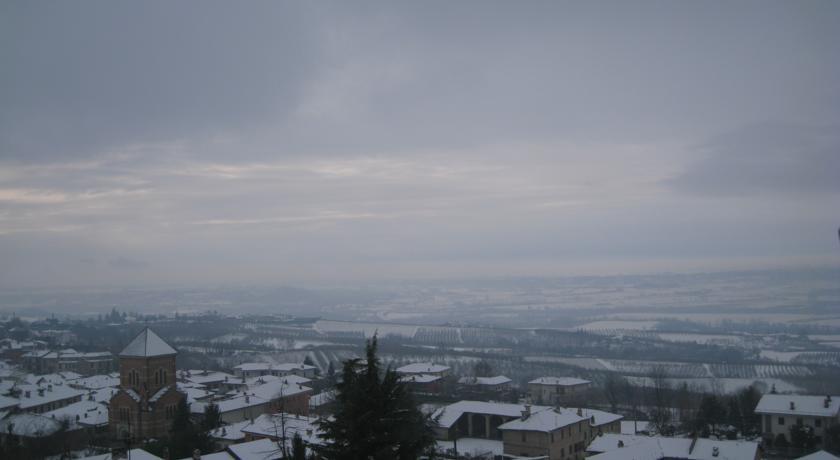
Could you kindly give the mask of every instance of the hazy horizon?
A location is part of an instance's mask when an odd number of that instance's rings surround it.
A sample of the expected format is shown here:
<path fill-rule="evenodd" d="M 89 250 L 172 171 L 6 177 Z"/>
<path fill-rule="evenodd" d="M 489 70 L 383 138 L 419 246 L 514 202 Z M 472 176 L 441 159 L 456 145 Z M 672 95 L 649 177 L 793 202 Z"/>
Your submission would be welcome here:
<path fill-rule="evenodd" d="M 189 285 L 323 285 L 409 279 L 526 277 L 840 267 L 840 52 L 840 2 L 672 2 L 257 2 L 244 5 L 219 2 L 9 2 L 0 5 L 0 220 L 0 288 Z"/>

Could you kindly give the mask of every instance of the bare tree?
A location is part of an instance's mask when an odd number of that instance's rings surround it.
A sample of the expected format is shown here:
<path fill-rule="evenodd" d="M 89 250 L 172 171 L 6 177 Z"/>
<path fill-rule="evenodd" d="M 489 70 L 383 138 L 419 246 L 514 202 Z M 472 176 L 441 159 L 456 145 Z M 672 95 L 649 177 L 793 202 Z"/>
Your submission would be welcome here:
<path fill-rule="evenodd" d="M 648 377 L 651 382 L 651 388 L 649 405 L 652 409 L 650 414 L 651 422 L 655 429 L 661 434 L 667 432 L 669 427 L 672 416 L 670 405 L 670 385 L 667 379 L 667 371 L 663 365 L 657 365 L 652 367 Z"/>

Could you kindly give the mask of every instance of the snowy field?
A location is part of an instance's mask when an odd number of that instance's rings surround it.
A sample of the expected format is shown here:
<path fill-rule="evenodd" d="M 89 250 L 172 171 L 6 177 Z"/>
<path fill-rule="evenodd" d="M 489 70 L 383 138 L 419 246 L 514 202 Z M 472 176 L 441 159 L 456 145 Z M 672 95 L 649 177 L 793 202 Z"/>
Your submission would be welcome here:
<path fill-rule="evenodd" d="M 417 332 L 418 326 L 377 323 L 351 322 L 324 320 L 318 320 L 314 326 L 315 330 L 325 334 L 336 333 L 363 333 L 366 338 L 370 338 L 375 334 L 384 337 L 391 335 L 399 336 L 409 338 L 413 338 Z"/>

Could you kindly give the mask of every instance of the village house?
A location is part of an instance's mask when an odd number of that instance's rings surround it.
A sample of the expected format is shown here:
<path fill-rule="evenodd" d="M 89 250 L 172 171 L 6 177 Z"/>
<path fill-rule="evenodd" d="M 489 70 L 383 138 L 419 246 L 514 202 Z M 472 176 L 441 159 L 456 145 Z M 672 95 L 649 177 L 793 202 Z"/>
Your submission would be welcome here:
<path fill-rule="evenodd" d="M 541 377 L 528 382 L 528 396 L 533 404 L 561 405 L 575 403 L 580 395 L 591 388 L 591 381 L 572 377 Z"/>
<path fill-rule="evenodd" d="M 24 367 L 31 372 L 38 374 L 65 372 L 75 372 L 84 376 L 109 373 L 116 370 L 116 360 L 112 353 L 106 351 L 98 352 L 80 352 L 69 348 L 55 351 L 41 350 L 31 351 L 22 355 Z"/>
<path fill-rule="evenodd" d="M 526 404 L 520 418 L 502 424 L 497 428 L 502 432 L 503 438 L 504 453 L 515 456 L 532 457 L 544 456 L 551 460 L 569 459 L 574 460 L 584 459 L 586 446 L 591 439 L 590 419 L 584 417 L 580 411 L 552 408 L 542 409 L 536 412 L 532 412 L 532 407 Z"/>
<path fill-rule="evenodd" d="M 763 437 L 766 441 L 773 442 L 780 435 L 790 442 L 790 430 L 792 426 L 797 425 L 812 428 L 818 447 L 822 446 L 826 430 L 831 426 L 840 422 L 840 398 L 833 396 L 766 394 L 761 399 L 755 409 L 756 414 L 760 414 Z"/>
<path fill-rule="evenodd" d="M 317 368 L 306 364 L 290 363 L 272 364 L 264 363 L 243 363 L 234 367 L 234 373 L 237 377 L 244 378 L 249 378 L 269 375 L 274 376 L 278 376 L 295 375 L 307 378 L 314 378 L 316 373 Z"/>

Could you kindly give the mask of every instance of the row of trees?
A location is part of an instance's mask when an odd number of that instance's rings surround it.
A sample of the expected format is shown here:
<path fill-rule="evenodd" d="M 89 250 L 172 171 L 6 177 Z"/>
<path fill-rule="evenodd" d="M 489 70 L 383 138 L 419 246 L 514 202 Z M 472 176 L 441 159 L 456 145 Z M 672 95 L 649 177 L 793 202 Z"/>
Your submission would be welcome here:
<path fill-rule="evenodd" d="M 609 374 L 604 383 L 604 394 L 613 412 L 618 412 L 620 405 L 629 406 L 633 418 L 647 416 L 654 431 L 664 435 L 671 435 L 677 432 L 693 432 L 702 437 L 717 436 L 735 437 L 739 433 L 745 436 L 756 436 L 761 432 L 760 418 L 753 412 L 761 397 L 761 393 L 754 386 L 749 386 L 731 395 L 699 392 L 691 388 L 685 382 L 675 387 L 671 385 L 664 367 L 659 366 L 652 369 L 648 376 L 649 386 L 642 388 L 633 385 L 627 380 L 614 374 Z"/>

